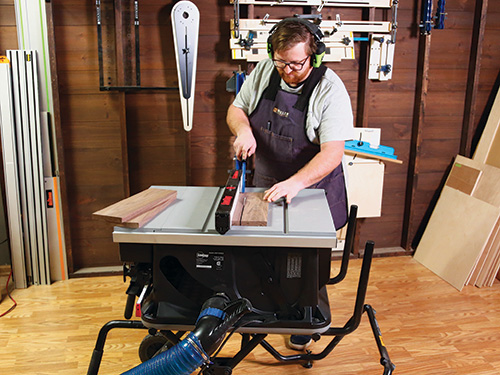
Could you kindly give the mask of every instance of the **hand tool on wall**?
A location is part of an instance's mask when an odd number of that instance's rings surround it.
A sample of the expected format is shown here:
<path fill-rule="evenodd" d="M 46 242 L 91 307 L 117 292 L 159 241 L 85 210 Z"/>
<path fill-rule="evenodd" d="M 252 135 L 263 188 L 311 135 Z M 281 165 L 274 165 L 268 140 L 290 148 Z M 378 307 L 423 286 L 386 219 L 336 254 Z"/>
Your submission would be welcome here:
<path fill-rule="evenodd" d="M 437 29 L 444 29 L 444 22 L 446 18 L 447 13 L 445 11 L 445 6 L 446 0 L 438 0 L 437 4 L 437 8 L 435 18 L 434 28 Z"/>
<path fill-rule="evenodd" d="M 189 132 L 192 128 L 193 122 L 193 111 L 197 57 L 199 25 L 199 11 L 195 4 L 189 1 L 180 1 L 174 5 L 171 13 L 178 77 L 184 129 Z"/>

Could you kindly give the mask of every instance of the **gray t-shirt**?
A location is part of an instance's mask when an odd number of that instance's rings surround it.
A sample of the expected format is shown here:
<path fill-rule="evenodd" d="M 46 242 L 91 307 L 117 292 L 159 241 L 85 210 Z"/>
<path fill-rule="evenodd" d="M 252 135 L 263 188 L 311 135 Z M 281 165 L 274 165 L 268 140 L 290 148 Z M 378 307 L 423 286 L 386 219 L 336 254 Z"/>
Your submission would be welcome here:
<path fill-rule="evenodd" d="M 310 100 L 306 120 L 306 133 L 310 141 L 316 144 L 332 141 L 349 140 L 353 138 L 353 116 L 350 98 L 342 81 L 331 69 L 327 69 L 324 75 L 313 91 Z M 234 101 L 233 105 L 241 109 L 248 115 L 255 110 L 262 96 L 263 91 L 267 88 L 274 66 L 271 59 L 265 59 L 260 62 L 246 79 Z M 303 85 L 297 88 L 292 88 L 281 79 L 281 89 L 294 93 L 300 93 Z"/>

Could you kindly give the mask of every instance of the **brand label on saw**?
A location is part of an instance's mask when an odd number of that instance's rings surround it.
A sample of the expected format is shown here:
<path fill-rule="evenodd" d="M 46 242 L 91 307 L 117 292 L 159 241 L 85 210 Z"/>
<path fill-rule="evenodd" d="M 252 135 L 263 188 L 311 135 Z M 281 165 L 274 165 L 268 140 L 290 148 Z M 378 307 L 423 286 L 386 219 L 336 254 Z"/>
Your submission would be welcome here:
<path fill-rule="evenodd" d="M 223 270 L 224 264 L 224 252 L 212 252 L 198 251 L 196 254 L 196 268 L 203 269 L 213 269 L 218 271 Z"/>

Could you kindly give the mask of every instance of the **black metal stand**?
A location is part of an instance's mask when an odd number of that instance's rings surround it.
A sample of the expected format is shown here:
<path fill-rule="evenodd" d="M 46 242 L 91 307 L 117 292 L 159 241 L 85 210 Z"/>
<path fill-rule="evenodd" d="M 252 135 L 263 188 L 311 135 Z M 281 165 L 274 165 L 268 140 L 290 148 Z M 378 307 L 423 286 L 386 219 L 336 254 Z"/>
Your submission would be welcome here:
<path fill-rule="evenodd" d="M 326 336 L 334 336 L 328 345 L 319 353 L 314 354 L 310 352 L 285 356 L 280 353 L 270 344 L 265 339 L 268 334 L 242 334 L 241 350 L 233 358 L 211 358 L 212 363 L 203 370 L 203 375 L 230 375 L 237 364 L 241 361 L 259 344 L 275 358 L 282 362 L 303 362 L 304 367 L 311 368 L 314 361 L 323 359 L 331 353 L 343 337 L 355 331 L 359 325 L 363 312 L 367 313 L 372 330 L 381 358 L 380 362 L 384 369 L 383 375 L 391 375 L 395 368 L 383 343 L 382 336 L 378 323 L 375 317 L 375 311 L 369 304 L 364 304 L 374 248 L 374 242 L 368 241 L 366 245 L 359 280 L 356 300 L 353 314 L 343 327 L 331 327 L 321 335 Z M 87 375 L 97 375 L 102 358 L 104 346 L 108 332 L 114 328 L 147 329 L 140 321 L 134 321 L 118 320 L 109 322 L 101 328 L 91 360 Z M 168 340 L 175 344 L 180 340 L 172 331 L 162 331 Z"/>
<path fill-rule="evenodd" d="M 99 333 L 93 353 L 91 359 L 87 374 L 88 375 L 97 375 L 103 355 L 104 347 L 108 332 L 114 328 L 142 329 L 146 329 L 146 328 L 141 321 L 115 320 L 107 323 L 102 327 Z"/>

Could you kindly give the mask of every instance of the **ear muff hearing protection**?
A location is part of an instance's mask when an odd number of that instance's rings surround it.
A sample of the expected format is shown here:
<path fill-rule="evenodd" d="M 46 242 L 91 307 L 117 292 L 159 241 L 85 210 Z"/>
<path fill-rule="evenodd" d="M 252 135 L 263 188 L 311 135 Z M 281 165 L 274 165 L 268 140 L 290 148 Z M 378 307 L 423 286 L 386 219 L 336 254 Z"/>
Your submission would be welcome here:
<path fill-rule="evenodd" d="M 316 42 L 317 47 L 315 52 L 312 57 L 312 66 L 316 68 L 320 66 L 326 51 L 326 46 L 321 40 L 324 36 L 319 27 L 311 22 L 300 18 L 285 18 L 273 26 L 269 32 L 269 36 L 267 40 L 267 50 L 268 54 L 271 59 L 273 58 L 273 49 L 271 41 L 272 36 L 277 29 L 286 21 L 298 22 L 305 26 L 314 37 Z"/>

